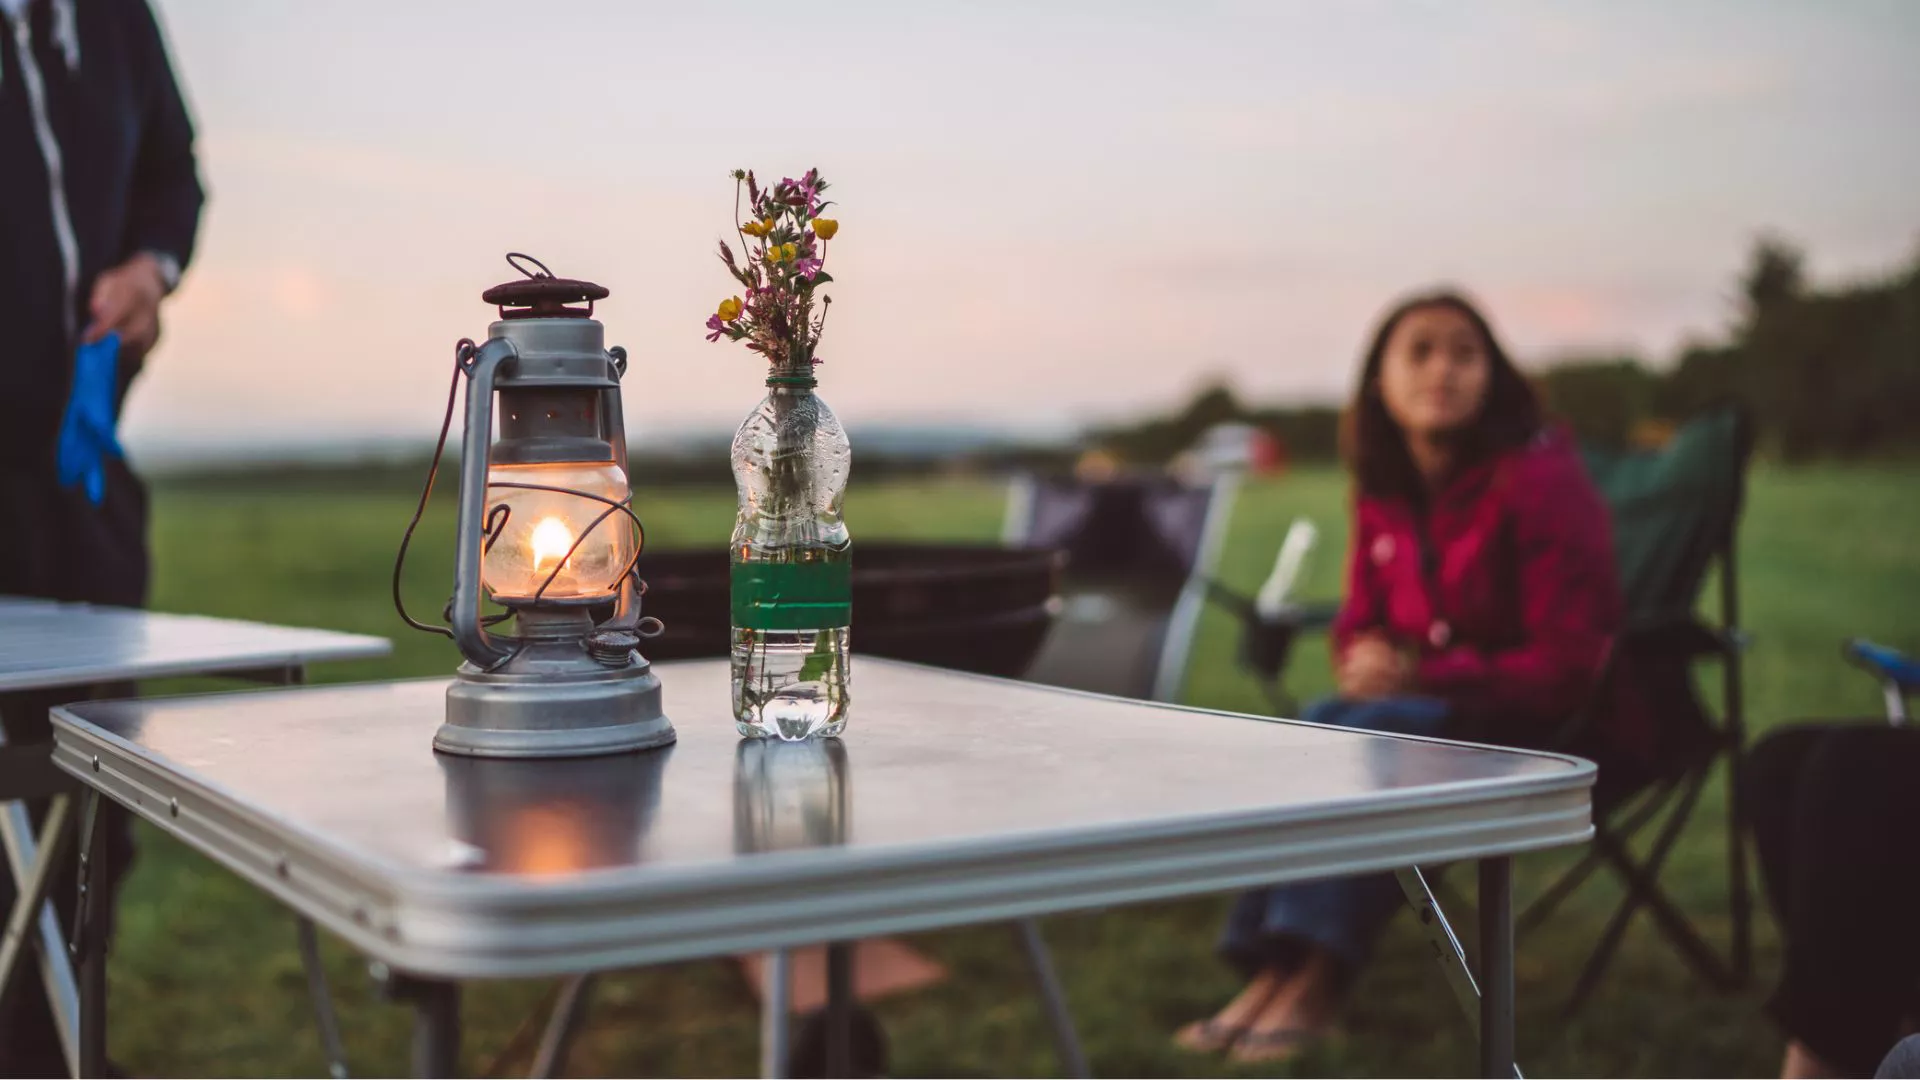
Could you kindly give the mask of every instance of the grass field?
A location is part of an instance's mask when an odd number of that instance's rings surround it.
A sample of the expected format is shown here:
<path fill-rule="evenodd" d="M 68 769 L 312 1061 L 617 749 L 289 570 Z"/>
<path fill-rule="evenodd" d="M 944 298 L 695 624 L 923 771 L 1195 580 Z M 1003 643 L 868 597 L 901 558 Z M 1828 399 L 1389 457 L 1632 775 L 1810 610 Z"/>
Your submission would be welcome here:
<path fill-rule="evenodd" d="M 148 828 L 123 900 L 120 937 L 112 961 L 112 1054 L 136 1075 L 316 1075 L 324 1069 L 287 914 L 225 872 Z M 1756 730 L 1796 717 L 1878 713 L 1878 690 L 1837 658 L 1840 638 L 1859 633 L 1910 649 L 1920 647 L 1920 548 L 1911 541 L 1920 526 L 1910 480 L 1893 469 L 1833 468 L 1758 471 L 1741 535 L 1743 620 L 1755 637 L 1745 685 Z M 391 659 L 317 668 L 318 681 L 449 673 L 458 659 L 443 640 L 404 630 L 387 599 L 392 550 L 412 507 L 404 493 L 277 492 L 266 478 L 216 488 L 162 486 L 155 496 L 156 608 L 383 634 L 397 641 Z M 1781 1043 L 1760 1012 L 1778 957 L 1771 926 L 1761 917 L 1757 983 L 1742 995 L 1717 996 L 1695 981 L 1648 928 L 1636 927 L 1598 998 L 1578 1020 L 1562 1022 L 1556 1009 L 1617 893 L 1606 883 L 1586 889 L 1519 952 L 1520 1058 L 1529 1075 L 1759 1075 L 1776 1067 Z M 1216 1007 L 1236 986 L 1209 952 L 1226 900 L 1207 899 L 1053 918 L 1045 923 L 1096 1071 L 1103 1075 L 1212 1075 L 1222 1063 L 1172 1051 L 1167 1037 L 1177 1024 Z M 1019 954 L 1005 928 L 987 927 L 916 938 L 955 974 L 935 990 L 882 1005 L 899 1075 L 1045 1075 L 1056 1069 Z M 575 1075 L 740 1075 L 756 1067 L 756 1008 L 732 965 L 706 961 L 626 973 L 605 980 L 572 1064 Z M 1464 1075 L 1473 1068 L 1472 1037 L 1409 924 L 1399 921 L 1358 989 L 1344 1039 L 1295 1064 L 1293 1074 Z M 1246 491 L 1233 521 L 1222 577 L 1243 589 L 1258 585 L 1289 518 L 1308 514 L 1325 529 L 1308 592 L 1336 596 L 1345 526 L 1340 476 L 1308 471 Z M 848 513 L 857 538 L 993 538 L 999 525 L 1000 488 L 956 482 L 913 487 L 855 488 Z M 396 1074 L 406 1066 L 407 1012 L 378 1000 L 359 960 L 336 942 L 325 947 L 356 1075 Z M 1725 937 L 1723 802 L 1712 789 L 1669 870 L 1668 883 L 1716 936 Z M 495 982 L 469 992 L 465 1068 L 525 1071 L 525 1051 L 496 1060 L 549 984 Z M 653 546 L 721 545 L 732 517 L 730 492 L 641 493 Z M 1204 622 L 1186 697 L 1196 705 L 1264 712 L 1258 688 L 1233 666 L 1233 627 L 1217 612 Z M 443 508 L 430 516 L 407 576 L 417 612 L 438 612 L 451 576 L 451 521 Z M 1325 648 L 1314 642 L 1295 656 L 1290 687 L 1304 698 L 1327 688 Z M 1521 901 L 1567 858 L 1557 854 L 1522 860 Z"/>

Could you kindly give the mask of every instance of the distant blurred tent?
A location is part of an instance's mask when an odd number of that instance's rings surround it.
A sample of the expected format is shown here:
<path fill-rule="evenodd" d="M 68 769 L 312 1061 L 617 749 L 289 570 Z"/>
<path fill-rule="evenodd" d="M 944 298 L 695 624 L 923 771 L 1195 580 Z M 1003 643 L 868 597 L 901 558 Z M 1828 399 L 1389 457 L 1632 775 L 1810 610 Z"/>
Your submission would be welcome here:
<path fill-rule="evenodd" d="M 1265 429 L 1248 423 L 1229 422 L 1215 425 L 1203 433 L 1193 446 L 1176 457 L 1170 467 L 1173 472 L 1194 484 L 1204 483 L 1210 478 L 1231 472 L 1237 472 L 1258 476 L 1277 475 L 1283 472 L 1286 463 L 1284 447 L 1276 435 Z"/>

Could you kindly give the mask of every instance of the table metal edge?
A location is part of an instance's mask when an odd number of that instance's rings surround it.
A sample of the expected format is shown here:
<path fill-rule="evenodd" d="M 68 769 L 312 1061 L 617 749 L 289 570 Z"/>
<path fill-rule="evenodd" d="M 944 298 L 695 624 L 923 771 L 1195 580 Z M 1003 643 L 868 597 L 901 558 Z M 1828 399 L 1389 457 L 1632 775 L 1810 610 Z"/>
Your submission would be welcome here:
<path fill-rule="evenodd" d="M 393 647 L 390 639 L 367 636 L 364 644 L 343 644 L 319 649 L 271 651 L 246 657 L 214 661 L 171 661 L 136 664 L 88 664 L 0 678 L 0 693 L 42 691 L 67 688 L 80 689 L 101 683 L 204 676 L 218 677 L 235 673 L 356 660 L 379 659 L 392 655 Z"/>
<path fill-rule="evenodd" d="M 903 932 L 1450 860 L 1509 854 L 1582 842 L 1591 835 L 1591 764 L 1559 774 L 1457 785 L 1438 794 L 1418 792 L 1356 811 L 1339 799 L 1310 808 L 1164 819 L 1126 828 L 1047 830 L 915 848 L 821 849 L 761 855 L 745 862 L 658 872 L 639 898 L 629 875 L 582 873 L 556 889 L 455 872 L 428 872 L 336 847 L 319 834 L 262 813 L 228 794 L 165 767 L 142 750 L 56 708 L 65 725 L 54 756 L 59 766 L 370 954 L 400 969 L 448 977 L 510 976 L 595 970 L 876 933 Z"/>

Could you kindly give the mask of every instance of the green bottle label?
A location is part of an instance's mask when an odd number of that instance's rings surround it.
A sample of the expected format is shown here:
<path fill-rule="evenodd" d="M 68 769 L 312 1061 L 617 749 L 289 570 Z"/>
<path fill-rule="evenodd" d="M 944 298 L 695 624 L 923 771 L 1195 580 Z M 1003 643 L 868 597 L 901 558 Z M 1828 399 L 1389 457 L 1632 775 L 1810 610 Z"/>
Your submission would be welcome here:
<path fill-rule="evenodd" d="M 732 622 L 736 627 L 759 630 L 799 630 L 850 627 L 851 564 L 842 556 L 832 561 L 812 560 L 797 562 L 735 562 L 730 571 Z"/>

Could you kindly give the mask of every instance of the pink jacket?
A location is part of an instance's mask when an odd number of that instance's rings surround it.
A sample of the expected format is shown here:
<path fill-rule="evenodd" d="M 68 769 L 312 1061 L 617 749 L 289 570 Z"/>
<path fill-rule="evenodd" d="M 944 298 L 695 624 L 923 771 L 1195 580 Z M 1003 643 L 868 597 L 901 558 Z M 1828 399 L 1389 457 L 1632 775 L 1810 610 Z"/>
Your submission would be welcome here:
<path fill-rule="evenodd" d="M 1526 445 L 1477 465 L 1454 479 L 1435 499 L 1426 521 L 1404 499 L 1362 496 L 1357 504 L 1345 600 L 1332 630 L 1339 652 L 1357 635 L 1374 630 L 1419 650 L 1418 691 L 1448 700 L 1473 715 L 1550 726 L 1568 718 L 1592 693 L 1624 614 L 1607 511 L 1566 434 L 1550 429 Z"/>

